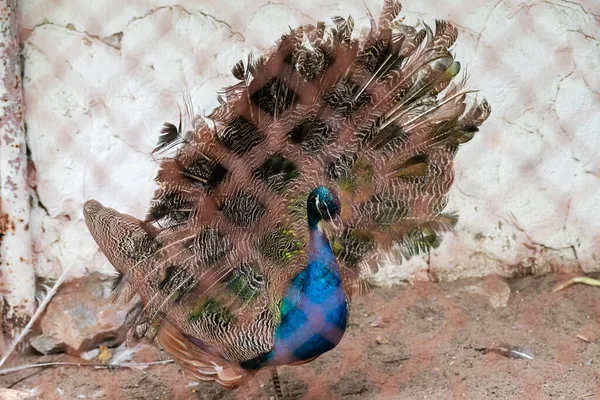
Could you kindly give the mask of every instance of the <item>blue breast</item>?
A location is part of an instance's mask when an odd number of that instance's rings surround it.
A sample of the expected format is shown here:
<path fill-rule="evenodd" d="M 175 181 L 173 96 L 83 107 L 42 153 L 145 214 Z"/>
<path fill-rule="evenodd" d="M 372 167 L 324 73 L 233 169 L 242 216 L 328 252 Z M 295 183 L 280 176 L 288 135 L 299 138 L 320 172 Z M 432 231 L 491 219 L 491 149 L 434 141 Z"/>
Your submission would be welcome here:
<path fill-rule="evenodd" d="M 287 364 L 310 359 L 334 348 L 340 341 L 344 333 L 346 325 L 347 311 L 346 299 L 339 275 L 330 273 L 321 273 L 318 277 L 313 276 L 315 271 L 323 270 L 322 266 L 314 265 L 309 265 L 307 269 L 300 273 L 292 282 L 285 295 L 281 309 L 282 313 L 282 320 L 275 333 L 275 345 L 272 351 L 272 362 Z"/>
<path fill-rule="evenodd" d="M 291 281 L 285 294 L 280 308 L 282 319 L 275 332 L 275 341 L 273 349 L 263 359 L 262 365 L 280 365 L 296 363 L 314 358 L 334 348 L 342 338 L 346 327 L 347 311 L 346 296 L 344 291 L 335 257 L 324 234 L 316 228 L 311 234 L 309 246 L 309 261 L 306 268 L 302 271 Z"/>
<path fill-rule="evenodd" d="M 273 348 L 269 352 L 240 364 L 245 369 L 258 369 L 266 366 L 287 365 L 310 360 L 334 348 L 341 340 L 345 331 L 347 316 L 347 302 L 336 260 L 325 234 L 309 220 L 308 266 L 292 279 L 280 304 L 281 320 L 275 331 Z"/>

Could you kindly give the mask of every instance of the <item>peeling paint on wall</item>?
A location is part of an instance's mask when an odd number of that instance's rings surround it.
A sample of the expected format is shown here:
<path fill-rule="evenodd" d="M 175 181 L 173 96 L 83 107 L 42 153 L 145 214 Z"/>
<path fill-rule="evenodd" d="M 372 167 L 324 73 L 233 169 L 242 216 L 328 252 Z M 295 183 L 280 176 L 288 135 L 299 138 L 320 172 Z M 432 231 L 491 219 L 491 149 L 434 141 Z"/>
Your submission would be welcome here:
<path fill-rule="evenodd" d="M 87 232 L 81 213 L 82 202 L 90 198 L 138 217 L 143 217 L 155 187 L 152 180 L 158 166 L 149 156 L 163 122 L 176 120 L 182 91 L 188 91 L 200 111 L 216 106 L 216 91 L 234 81 L 229 72 L 236 61 L 266 50 L 290 26 L 352 14 L 358 27 L 369 25 L 362 1 L 250 1 L 163 1 L 159 4 L 144 1 L 62 2 L 25 0 L 21 2 L 25 65 L 25 90 L 29 149 L 37 170 L 35 200 L 31 219 L 36 269 L 41 276 L 57 276 L 62 268 L 75 260 L 74 274 L 80 275 L 92 270 L 112 270 Z M 406 2 L 403 13 L 411 23 L 420 18 L 431 24 L 437 16 L 458 25 L 460 36 L 454 51 L 469 74 L 471 86 L 481 89 L 494 111 L 476 138 L 461 149 L 457 158 L 455 182 L 448 207 L 459 211 L 461 218 L 455 234 L 448 234 L 441 246 L 426 257 L 400 265 L 385 266 L 376 279 L 387 283 L 410 279 L 449 279 L 498 273 L 506 276 L 561 270 L 598 270 L 600 266 L 600 215 L 596 212 L 600 195 L 600 142 L 597 138 L 600 121 L 600 77 L 600 6 L 595 1 L 486 1 Z M 368 0 L 366 5 L 377 15 L 382 1 Z"/>
<path fill-rule="evenodd" d="M 16 13 L 16 1 L 0 0 L 0 186 L 0 293 L 2 297 L 2 321 L 3 331 L 12 337 L 19 328 L 24 326 L 33 312 L 34 304 L 35 279 L 31 252 L 29 192 L 26 177 L 27 165 L 26 144 L 24 126 L 23 94 L 21 72 L 19 32 Z"/>

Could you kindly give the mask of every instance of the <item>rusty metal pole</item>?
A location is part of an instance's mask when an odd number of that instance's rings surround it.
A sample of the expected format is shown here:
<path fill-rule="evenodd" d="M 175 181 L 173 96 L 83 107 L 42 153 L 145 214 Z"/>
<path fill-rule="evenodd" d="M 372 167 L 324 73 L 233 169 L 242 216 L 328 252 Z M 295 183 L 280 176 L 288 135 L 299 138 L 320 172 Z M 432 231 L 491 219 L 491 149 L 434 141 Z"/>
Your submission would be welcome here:
<path fill-rule="evenodd" d="M 4 334 L 11 338 L 26 324 L 34 311 L 35 275 L 32 259 L 32 247 L 29 225 L 30 214 L 29 193 L 27 182 L 27 161 L 24 119 L 23 89 L 22 85 L 19 31 L 17 12 L 17 0 L 0 0 L 0 202 L 0 292 L 3 298 L 2 317 L 2 326 Z"/>

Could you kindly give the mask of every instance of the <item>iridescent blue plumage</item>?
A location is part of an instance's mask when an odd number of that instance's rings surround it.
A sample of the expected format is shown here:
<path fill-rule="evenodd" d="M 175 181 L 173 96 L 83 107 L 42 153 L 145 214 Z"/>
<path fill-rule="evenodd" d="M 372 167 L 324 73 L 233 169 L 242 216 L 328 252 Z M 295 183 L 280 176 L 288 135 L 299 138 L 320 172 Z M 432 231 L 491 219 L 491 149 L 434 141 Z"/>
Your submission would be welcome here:
<path fill-rule="evenodd" d="M 293 278 L 288 287 L 280 306 L 281 322 L 276 328 L 274 348 L 268 353 L 245 364 L 247 368 L 256 368 L 297 363 L 310 360 L 334 348 L 340 341 L 346 328 L 347 310 L 346 298 L 337 262 L 327 238 L 318 225 L 321 220 L 328 221 L 338 216 L 340 211 L 340 203 L 335 193 L 321 186 L 312 191 L 307 202 L 307 210 L 309 230 L 308 262 L 306 268 Z"/>
<path fill-rule="evenodd" d="M 274 50 L 233 67 L 233 75 L 240 81 L 225 90 L 219 106 L 207 118 L 195 117 L 188 121 L 191 131 L 166 124 L 156 150 L 165 152 L 156 179 L 158 186 L 146 219 L 142 221 L 91 201 L 84 206 L 85 220 L 95 240 L 122 277 L 117 288 L 125 301 L 140 295 L 128 319 L 133 333 L 153 339 L 198 380 L 212 380 L 231 389 L 244 384 L 263 367 L 305 362 L 335 347 L 345 331 L 349 299 L 360 290 L 361 276 L 392 250 L 408 257 L 440 244 L 440 235 L 454 225 L 457 215 L 443 212 L 453 177 L 452 163 L 458 146 L 470 140 L 490 113 L 489 105 L 484 101 L 467 106 L 465 80 L 453 81 L 460 69 L 450 50 L 459 32 L 453 25 L 437 19 L 435 30 L 424 24 L 414 27 L 405 24 L 398 18 L 401 7 L 397 0 L 385 0 L 379 21 L 371 20 L 371 30 L 359 35 L 353 34 L 354 20 L 336 17 L 330 29 L 323 23 L 302 26 L 285 33 Z M 322 231 L 323 224 L 339 215 L 339 222 Z M 340 216 L 340 203 L 346 208 Z"/>

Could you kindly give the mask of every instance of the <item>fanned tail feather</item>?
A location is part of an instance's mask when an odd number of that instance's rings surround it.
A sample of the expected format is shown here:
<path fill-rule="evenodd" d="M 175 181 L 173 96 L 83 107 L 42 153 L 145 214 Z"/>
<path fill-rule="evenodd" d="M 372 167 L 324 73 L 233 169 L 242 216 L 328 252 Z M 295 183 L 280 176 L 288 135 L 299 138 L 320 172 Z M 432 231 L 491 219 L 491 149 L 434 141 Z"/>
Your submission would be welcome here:
<path fill-rule="evenodd" d="M 231 363 L 216 355 L 207 353 L 184 337 L 178 329 L 169 323 L 165 323 L 158 334 L 157 340 L 161 347 L 177 360 L 177 362 L 189 371 L 194 378 L 203 381 L 215 381 L 224 387 L 230 389 L 237 388 L 252 378 L 256 372 L 247 371 L 236 365 Z"/>
<path fill-rule="evenodd" d="M 122 276 L 115 288 L 118 293 L 128 286 L 142 301 L 134 307 L 130 321 L 140 335 L 157 336 L 159 342 L 199 379 L 212 379 L 233 388 L 253 375 L 236 366 L 270 350 L 276 325 L 280 322 L 279 303 L 291 279 L 307 265 L 306 199 L 311 190 L 322 184 L 336 191 L 343 205 L 339 223 L 324 226 L 340 265 L 346 294 L 368 288 L 360 277 L 395 248 L 406 258 L 440 245 L 440 235 L 454 227 L 458 216 L 444 211 L 453 177 L 453 160 L 459 145 L 470 140 L 491 112 L 486 100 L 467 105 L 466 78 L 456 80 L 461 68 L 450 50 L 457 38 L 457 29 L 447 21 L 436 20 L 435 31 L 425 24 L 412 28 L 398 18 L 402 6 L 397 1 L 386 0 L 378 22 L 371 18 L 371 31 L 355 38 L 353 18 L 335 17 L 329 30 L 323 22 L 302 26 L 283 35 L 276 46 L 267 54 L 236 63 L 231 72 L 239 82 L 221 92 L 220 105 L 205 119 L 192 116 L 191 103 L 186 99 L 186 118 L 192 120 L 190 131 L 183 125 L 165 124 L 154 153 L 163 155 L 157 177 L 158 188 L 144 222 L 91 202 L 85 207 L 86 221 L 99 245 Z M 191 338 L 203 344 L 195 346 Z"/>

